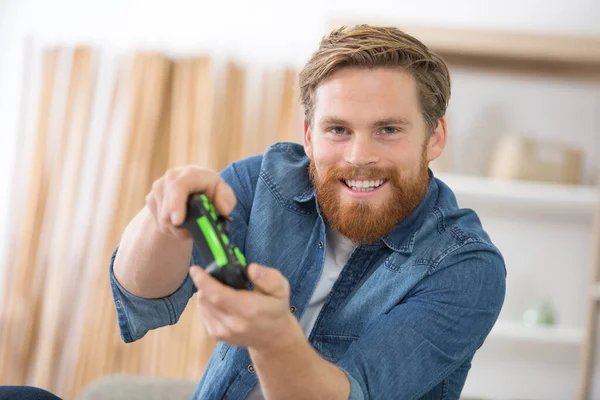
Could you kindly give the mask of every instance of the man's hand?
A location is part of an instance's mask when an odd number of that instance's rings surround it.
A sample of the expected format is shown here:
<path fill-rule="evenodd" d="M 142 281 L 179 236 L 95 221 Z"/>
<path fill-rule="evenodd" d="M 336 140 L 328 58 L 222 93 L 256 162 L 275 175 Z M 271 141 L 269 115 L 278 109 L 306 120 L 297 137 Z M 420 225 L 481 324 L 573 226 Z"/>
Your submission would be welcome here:
<path fill-rule="evenodd" d="M 289 283 L 278 270 L 251 263 L 248 267 L 248 276 L 255 286 L 255 291 L 236 290 L 222 284 L 196 265 L 190 268 L 190 273 L 198 290 L 198 306 L 200 315 L 209 335 L 218 340 L 234 345 L 248 348 L 266 398 L 291 400 L 308 398 L 339 399 L 349 399 L 350 383 L 344 372 L 318 354 L 306 339 L 299 324 L 289 309 Z"/>
<path fill-rule="evenodd" d="M 184 222 L 186 214 L 186 204 L 190 194 L 198 192 L 204 193 L 215 205 L 218 212 L 225 216 L 229 216 L 236 204 L 236 198 L 232 189 L 221 177 L 216 171 L 194 165 L 188 165 L 169 170 L 152 184 L 152 188 L 145 198 L 146 207 L 155 221 L 155 228 L 166 237 L 178 239 L 188 239 L 191 245 L 190 235 L 187 230 L 175 228 Z"/>
<path fill-rule="evenodd" d="M 197 296 L 199 313 L 209 336 L 215 339 L 233 345 L 266 352 L 276 351 L 290 344 L 286 339 L 294 336 L 289 334 L 299 324 L 289 310 L 289 298 L 290 292 L 288 280 L 277 270 L 257 264 L 249 264 L 248 269 L 248 276 L 255 286 L 254 291 L 236 290 L 220 283 L 200 267 L 194 266 L 190 267 L 190 274 L 198 290 Z"/>

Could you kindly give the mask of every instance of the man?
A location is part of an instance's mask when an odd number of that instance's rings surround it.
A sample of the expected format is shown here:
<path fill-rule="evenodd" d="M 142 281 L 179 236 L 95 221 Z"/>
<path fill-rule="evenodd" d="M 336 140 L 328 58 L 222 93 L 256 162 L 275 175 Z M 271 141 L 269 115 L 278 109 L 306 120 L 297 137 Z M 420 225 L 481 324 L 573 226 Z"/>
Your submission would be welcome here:
<path fill-rule="evenodd" d="M 396 29 L 364 25 L 336 30 L 326 37 L 300 74 L 301 99 L 305 110 L 304 144 L 275 143 L 263 154 L 234 162 L 219 173 L 193 166 L 171 170 L 155 182 L 144 207 L 127 228 L 111 261 L 110 276 L 123 341 L 138 341 L 148 330 L 176 323 L 190 297 L 197 290 L 199 315 L 209 335 L 219 341 L 195 393 L 195 399 L 459 399 L 475 351 L 481 346 L 500 313 L 505 293 L 505 263 L 472 210 L 459 209 L 452 191 L 429 171 L 428 163 L 440 156 L 447 142 L 446 110 L 450 96 L 450 78 L 445 62 L 416 39 Z M 186 198 L 193 192 L 205 192 L 221 213 L 231 216 L 231 240 L 246 255 L 253 290 L 236 290 L 221 284 L 199 267 L 203 264 L 187 232 L 175 227 L 184 220 Z"/>

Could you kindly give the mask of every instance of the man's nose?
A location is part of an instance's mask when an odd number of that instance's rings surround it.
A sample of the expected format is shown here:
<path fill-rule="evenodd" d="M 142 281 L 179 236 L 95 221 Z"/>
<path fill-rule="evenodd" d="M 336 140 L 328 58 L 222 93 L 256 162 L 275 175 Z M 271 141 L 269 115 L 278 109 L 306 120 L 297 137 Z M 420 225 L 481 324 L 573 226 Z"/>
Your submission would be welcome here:
<path fill-rule="evenodd" d="M 363 166 L 376 163 L 379 161 L 379 157 L 377 149 L 377 143 L 368 135 L 360 136 L 362 135 L 354 135 L 346 150 L 346 162 L 353 165 L 359 166 Z"/>

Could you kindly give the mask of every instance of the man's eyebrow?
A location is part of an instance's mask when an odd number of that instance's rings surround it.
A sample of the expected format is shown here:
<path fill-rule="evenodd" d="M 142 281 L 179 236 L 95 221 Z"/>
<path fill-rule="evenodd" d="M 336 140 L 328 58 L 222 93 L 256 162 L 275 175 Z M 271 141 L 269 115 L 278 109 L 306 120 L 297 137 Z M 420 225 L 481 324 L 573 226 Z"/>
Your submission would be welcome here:
<path fill-rule="evenodd" d="M 398 125 L 405 126 L 412 126 L 412 124 L 408 119 L 402 118 L 390 118 L 386 119 L 380 120 L 374 122 L 371 127 L 381 127 Z"/>
<path fill-rule="evenodd" d="M 371 125 L 373 128 L 389 126 L 412 126 L 412 123 L 408 119 L 404 118 L 388 118 L 386 119 L 378 120 L 372 123 Z M 334 116 L 325 116 L 318 121 L 319 125 L 338 125 L 347 126 L 351 124 L 342 118 Z"/>
<path fill-rule="evenodd" d="M 349 125 L 349 123 L 343 119 L 335 116 L 323 116 L 319 121 L 319 125 Z"/>

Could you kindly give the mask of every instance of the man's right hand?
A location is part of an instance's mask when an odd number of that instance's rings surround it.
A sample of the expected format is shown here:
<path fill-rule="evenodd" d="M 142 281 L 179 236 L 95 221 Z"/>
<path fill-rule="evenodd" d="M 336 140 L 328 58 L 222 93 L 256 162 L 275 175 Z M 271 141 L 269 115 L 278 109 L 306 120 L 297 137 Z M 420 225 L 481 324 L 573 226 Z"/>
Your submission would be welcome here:
<path fill-rule="evenodd" d="M 186 215 L 186 208 L 187 200 L 190 194 L 202 192 L 211 200 L 219 213 L 228 217 L 236 205 L 236 199 L 233 191 L 229 185 L 222 179 L 218 173 L 212 170 L 193 165 L 168 170 L 164 175 L 153 183 L 152 188 L 145 198 L 146 205 L 155 221 L 159 231 L 167 236 L 179 239 L 186 239 L 191 237 L 187 230 L 174 227 L 183 223 Z"/>

